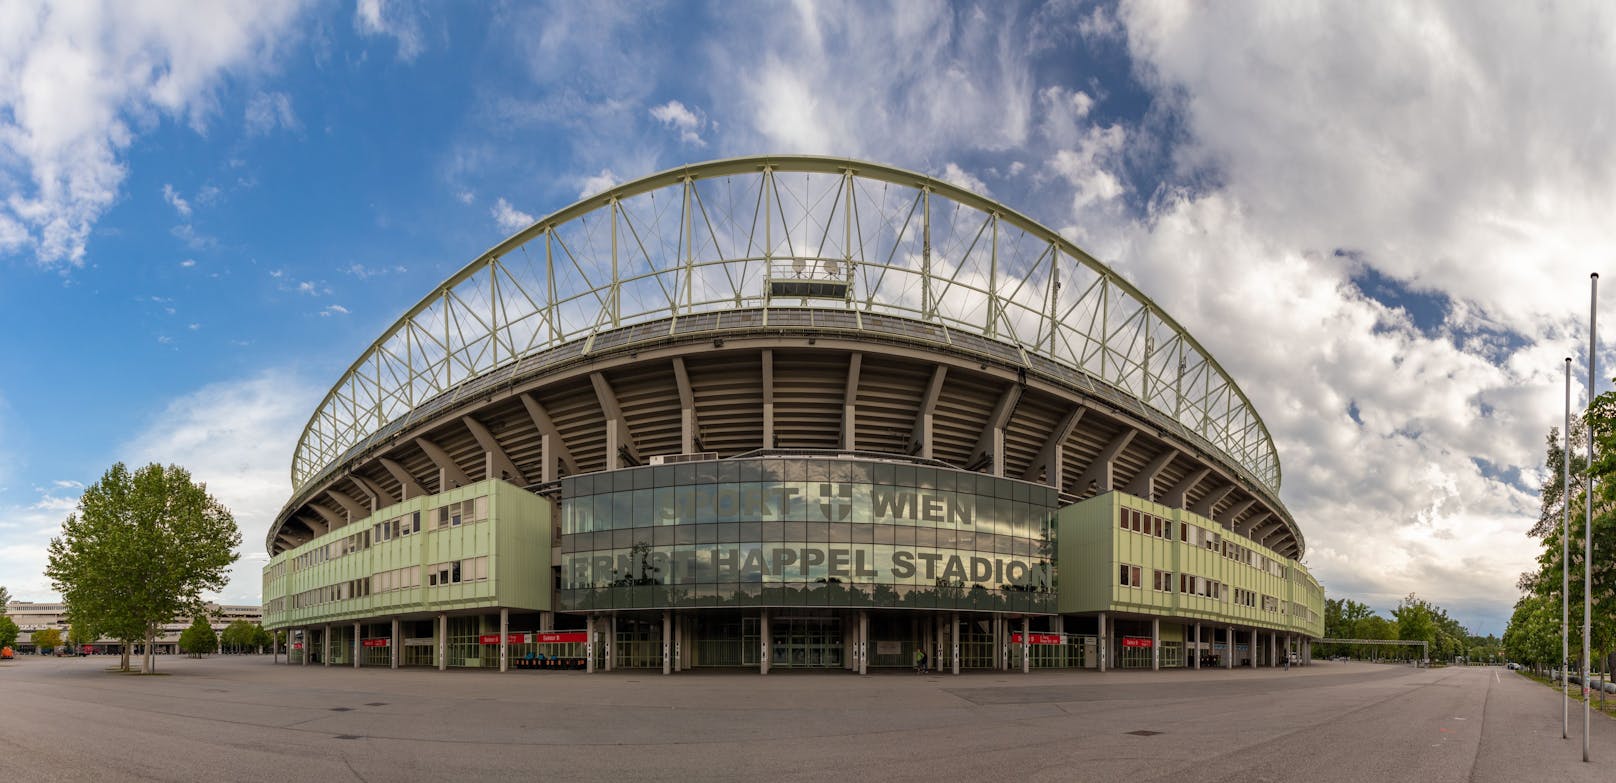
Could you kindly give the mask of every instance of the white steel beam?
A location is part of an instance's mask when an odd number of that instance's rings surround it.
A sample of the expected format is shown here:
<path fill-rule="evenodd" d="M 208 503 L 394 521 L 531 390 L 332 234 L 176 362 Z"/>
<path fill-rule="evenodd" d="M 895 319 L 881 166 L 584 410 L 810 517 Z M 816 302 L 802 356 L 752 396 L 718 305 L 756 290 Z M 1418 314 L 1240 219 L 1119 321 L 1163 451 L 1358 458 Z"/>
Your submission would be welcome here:
<path fill-rule="evenodd" d="M 382 465 L 394 478 L 400 482 L 401 487 L 402 501 L 417 497 L 425 496 L 429 494 L 414 476 L 409 473 L 401 464 L 389 458 L 384 457 L 379 460 Z"/>
<path fill-rule="evenodd" d="M 502 478 L 523 487 L 529 483 L 525 475 L 514 463 L 486 425 L 469 416 L 463 416 L 462 421 L 486 453 L 492 457 L 494 468 L 504 475 L 496 476 L 491 473 L 488 478 Z"/>
<path fill-rule="evenodd" d="M 438 492 L 443 492 L 456 487 L 470 485 L 472 482 L 468 476 L 443 448 L 433 442 L 421 437 L 417 437 L 413 440 L 439 469 Z"/>
<path fill-rule="evenodd" d="M 1049 436 L 1039 453 L 1023 473 L 1022 480 L 1033 481 L 1039 479 L 1039 471 L 1043 472 L 1044 483 L 1059 489 L 1062 483 L 1064 444 L 1083 416 L 1087 408 L 1075 405 L 1063 418 Z"/>
<path fill-rule="evenodd" d="M 1112 440 L 1078 478 L 1071 490 L 1073 494 L 1081 495 L 1092 488 L 1096 495 L 1115 490 L 1113 478 L 1114 459 L 1128 446 L 1137 434 L 1131 427 Z"/>
<path fill-rule="evenodd" d="M 910 439 L 909 448 L 910 454 L 927 459 L 933 458 L 933 443 L 934 439 L 933 422 L 934 411 L 947 375 L 947 367 L 939 364 L 935 366 L 929 385 L 919 407 Z"/>

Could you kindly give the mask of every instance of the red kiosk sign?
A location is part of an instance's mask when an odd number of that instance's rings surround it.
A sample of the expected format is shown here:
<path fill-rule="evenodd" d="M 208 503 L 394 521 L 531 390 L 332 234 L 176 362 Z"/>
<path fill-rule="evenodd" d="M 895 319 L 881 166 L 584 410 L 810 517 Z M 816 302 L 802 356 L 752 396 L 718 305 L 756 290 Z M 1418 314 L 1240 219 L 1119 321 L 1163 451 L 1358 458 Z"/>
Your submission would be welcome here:
<path fill-rule="evenodd" d="M 1123 647 L 1148 648 L 1153 646 L 1153 640 L 1148 637 L 1123 637 Z"/>
<path fill-rule="evenodd" d="M 362 643 L 364 647 L 386 647 L 390 646 L 390 638 L 372 638 L 370 639 L 363 639 Z"/>
<path fill-rule="evenodd" d="M 1059 634 L 1037 633 L 1028 634 L 1028 644 L 1033 645 L 1058 645 L 1062 644 L 1062 636 Z M 1022 644 L 1022 635 L 1019 631 L 1012 634 L 1012 644 Z"/>
<path fill-rule="evenodd" d="M 581 644 L 587 642 L 587 632 L 583 631 L 576 632 L 548 632 L 535 634 L 535 641 L 539 643 L 577 643 Z"/>

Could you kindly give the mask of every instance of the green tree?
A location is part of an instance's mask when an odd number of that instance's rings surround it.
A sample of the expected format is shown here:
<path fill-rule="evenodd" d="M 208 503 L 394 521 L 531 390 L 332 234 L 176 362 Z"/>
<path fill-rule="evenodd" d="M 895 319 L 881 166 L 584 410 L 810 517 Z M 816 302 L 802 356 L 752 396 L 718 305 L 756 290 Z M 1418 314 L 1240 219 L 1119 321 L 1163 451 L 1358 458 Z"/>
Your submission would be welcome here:
<path fill-rule="evenodd" d="M 193 623 L 182 632 L 179 641 L 180 650 L 194 657 L 216 652 L 218 648 L 219 641 L 206 617 L 201 614 L 194 618 Z"/>
<path fill-rule="evenodd" d="M 0 585 L 0 616 L 6 615 L 8 611 L 7 607 L 11 600 L 11 597 L 7 588 Z"/>
<path fill-rule="evenodd" d="M 62 644 L 62 636 L 60 631 L 54 627 L 35 631 L 31 634 L 31 640 L 37 652 L 43 653 L 53 650 Z"/>
<path fill-rule="evenodd" d="M 258 624 L 242 620 L 237 620 L 229 624 L 222 633 L 221 641 L 224 647 L 229 649 L 233 652 L 239 652 L 269 643 L 267 635 Z M 260 641 L 261 636 L 264 641 Z"/>
<path fill-rule="evenodd" d="M 118 462 L 81 495 L 77 510 L 64 521 L 62 535 L 50 541 L 47 573 L 55 589 L 62 593 L 70 621 L 86 623 L 125 643 L 121 669 L 129 670 L 128 645 L 137 639 L 145 642 L 144 672 L 154 672 L 154 641 L 159 627 L 177 617 L 199 614 L 203 609 L 202 592 L 222 590 L 228 580 L 228 567 L 236 560 L 240 537 L 232 515 L 181 467 L 151 464 L 132 472 Z"/>
<path fill-rule="evenodd" d="M 261 655 L 265 648 L 271 645 L 275 642 L 275 638 L 265 629 L 260 625 L 254 624 L 254 628 L 253 645 Z"/>
<path fill-rule="evenodd" d="M 14 647 L 16 641 L 20 634 L 20 629 L 14 620 L 4 615 L 0 615 L 0 647 Z"/>
<path fill-rule="evenodd" d="M 68 636 L 69 641 L 76 650 L 81 650 L 85 646 L 95 641 L 99 636 L 94 629 L 82 622 L 77 622 L 70 625 Z"/>

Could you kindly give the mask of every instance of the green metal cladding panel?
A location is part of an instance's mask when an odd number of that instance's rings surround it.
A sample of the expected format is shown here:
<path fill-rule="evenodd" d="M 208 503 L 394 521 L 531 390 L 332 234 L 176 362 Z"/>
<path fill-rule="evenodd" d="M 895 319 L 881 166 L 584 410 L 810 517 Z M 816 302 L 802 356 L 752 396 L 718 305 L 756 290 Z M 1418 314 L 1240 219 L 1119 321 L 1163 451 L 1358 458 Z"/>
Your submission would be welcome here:
<path fill-rule="evenodd" d="M 1182 509 L 1175 509 L 1119 492 L 1110 492 L 1063 508 L 1058 515 L 1059 612 L 1066 613 L 1123 612 L 1297 632 L 1316 637 L 1323 635 L 1323 591 L 1303 566 L 1243 536 L 1232 533 L 1215 522 Z M 1181 525 L 1196 526 L 1286 566 L 1289 579 L 1235 560 L 1213 550 L 1181 541 Z M 1120 528 L 1117 520 L 1122 509 L 1132 509 L 1168 521 L 1167 538 Z M 1221 582 L 1223 594 L 1216 599 L 1179 591 L 1181 573 Z M 1273 596 L 1288 610 L 1297 603 L 1311 610 L 1311 616 L 1262 610 L 1260 596 Z M 1119 571 L 1123 564 L 1140 567 L 1141 587 L 1122 586 Z M 1235 588 L 1256 592 L 1258 607 L 1247 607 L 1234 602 Z M 1155 591 L 1153 574 L 1158 570 L 1168 573 L 1171 590 Z"/>
<path fill-rule="evenodd" d="M 551 502 L 503 481 L 489 480 L 388 506 L 365 518 L 322 535 L 304 545 L 273 558 L 264 570 L 264 626 L 279 627 L 466 609 L 502 607 L 525 610 L 549 610 L 553 607 L 551 557 L 553 531 Z M 299 608 L 291 608 L 293 595 L 409 567 L 419 567 L 419 585 Z M 422 532 L 374 542 L 369 547 L 292 572 L 293 559 L 372 529 L 376 524 L 401 517 L 409 520 L 416 511 L 422 515 Z M 486 579 L 429 587 L 427 566 L 487 556 Z M 486 520 L 434 530 L 437 510 L 445 506 L 487 496 Z"/>

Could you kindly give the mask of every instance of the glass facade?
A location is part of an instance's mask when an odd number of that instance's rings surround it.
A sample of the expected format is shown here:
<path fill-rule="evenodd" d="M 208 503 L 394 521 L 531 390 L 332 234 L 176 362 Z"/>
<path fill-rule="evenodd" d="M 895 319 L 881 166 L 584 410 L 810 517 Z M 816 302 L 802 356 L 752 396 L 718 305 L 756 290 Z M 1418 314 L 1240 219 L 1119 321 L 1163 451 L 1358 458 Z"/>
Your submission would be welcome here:
<path fill-rule="evenodd" d="M 863 460 L 764 457 L 641 467 L 570 477 L 562 481 L 562 556 L 558 608 L 563 611 L 752 606 L 875 607 L 1050 613 L 1055 612 L 1054 519 L 1059 499 L 1053 487 L 927 465 Z"/>

